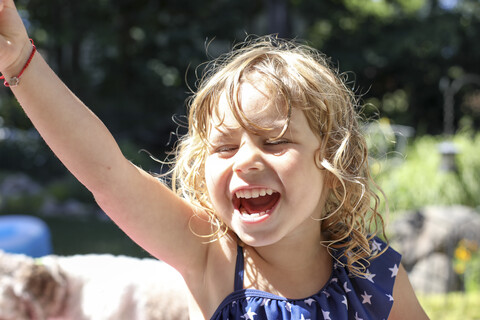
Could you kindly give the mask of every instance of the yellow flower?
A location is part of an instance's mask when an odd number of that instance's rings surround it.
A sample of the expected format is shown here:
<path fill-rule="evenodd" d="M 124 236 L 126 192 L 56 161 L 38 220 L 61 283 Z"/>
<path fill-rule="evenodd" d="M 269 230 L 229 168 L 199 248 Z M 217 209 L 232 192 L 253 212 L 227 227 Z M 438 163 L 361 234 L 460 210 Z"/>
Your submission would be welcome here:
<path fill-rule="evenodd" d="M 461 244 L 461 245 L 456 248 L 455 253 L 455 258 L 456 258 L 461 261 L 469 261 L 471 258 L 471 253 L 469 249 L 468 251 L 468 248 Z"/>

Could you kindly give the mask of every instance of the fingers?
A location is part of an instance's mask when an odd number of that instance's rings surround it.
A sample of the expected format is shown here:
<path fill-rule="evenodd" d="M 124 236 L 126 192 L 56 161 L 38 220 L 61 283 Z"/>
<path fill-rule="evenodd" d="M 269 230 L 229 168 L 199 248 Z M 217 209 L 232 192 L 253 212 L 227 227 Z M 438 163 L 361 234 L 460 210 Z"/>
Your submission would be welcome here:
<path fill-rule="evenodd" d="M 31 45 L 24 24 L 17 11 L 13 0 L 0 0 L 0 69 L 2 73 L 11 76 L 18 72 L 17 67 L 17 63 L 23 64 L 25 60 L 24 55 L 28 55 L 31 50 Z"/>
<path fill-rule="evenodd" d="M 1 12 L 6 8 L 11 8 L 16 10 L 16 8 L 15 4 L 13 0 L 0 0 L 0 12 Z"/>

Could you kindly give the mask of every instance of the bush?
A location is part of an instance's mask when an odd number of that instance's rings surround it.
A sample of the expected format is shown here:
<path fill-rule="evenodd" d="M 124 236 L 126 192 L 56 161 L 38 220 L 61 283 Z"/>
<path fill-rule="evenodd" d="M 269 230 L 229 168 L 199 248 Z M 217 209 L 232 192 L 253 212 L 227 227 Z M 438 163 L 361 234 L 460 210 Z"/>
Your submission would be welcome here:
<path fill-rule="evenodd" d="M 398 161 L 398 156 L 374 161 L 372 165 L 372 172 L 376 180 L 387 196 L 390 212 L 405 210 L 412 210 L 429 205 L 446 205 L 459 204 L 474 207 L 479 207 L 480 203 L 478 196 L 480 192 L 480 151 L 480 133 L 474 136 L 464 133 L 455 135 L 451 140 L 459 150 L 456 159 L 458 170 L 450 172 L 440 170 L 441 157 L 438 147 L 443 140 L 441 137 L 425 136 L 416 139 L 407 148 L 402 161 Z"/>

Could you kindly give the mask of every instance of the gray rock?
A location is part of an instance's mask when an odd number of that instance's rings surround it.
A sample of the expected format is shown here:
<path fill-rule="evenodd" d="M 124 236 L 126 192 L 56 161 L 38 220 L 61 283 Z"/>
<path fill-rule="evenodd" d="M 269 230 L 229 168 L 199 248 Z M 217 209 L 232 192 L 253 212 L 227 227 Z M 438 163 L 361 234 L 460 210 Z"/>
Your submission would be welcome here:
<path fill-rule="evenodd" d="M 415 291 L 428 294 L 433 293 L 445 293 L 461 289 L 459 285 L 459 280 L 454 272 L 450 258 L 446 254 L 438 253 L 434 253 L 416 262 L 409 274 L 409 278 Z"/>
<path fill-rule="evenodd" d="M 389 232 L 392 246 L 402 254 L 402 262 L 409 274 L 410 279 L 415 289 L 427 293 L 444 293 L 450 291 L 462 289 L 461 281 L 453 270 L 453 263 L 454 253 L 461 240 L 470 240 L 480 244 L 480 214 L 471 208 L 459 205 L 452 206 L 428 206 L 417 211 L 405 212 L 390 224 Z"/>
<path fill-rule="evenodd" d="M 456 205 L 447 207 L 437 206 L 430 206 L 426 207 L 421 210 L 408 212 L 401 214 L 399 218 L 392 222 L 389 227 L 392 244 L 403 256 L 402 262 L 407 270 L 411 270 L 414 264 L 419 260 L 435 252 L 441 252 L 446 254 L 451 258 L 456 247 L 461 239 L 466 239 L 475 241 L 480 244 L 480 214 L 473 209 L 465 206 Z"/>

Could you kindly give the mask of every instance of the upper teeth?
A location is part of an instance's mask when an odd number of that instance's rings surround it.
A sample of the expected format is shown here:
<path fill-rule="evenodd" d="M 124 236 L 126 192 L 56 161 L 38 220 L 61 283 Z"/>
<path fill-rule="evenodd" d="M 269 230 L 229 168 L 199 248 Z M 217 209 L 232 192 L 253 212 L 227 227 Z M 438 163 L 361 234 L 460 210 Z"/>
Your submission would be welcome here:
<path fill-rule="evenodd" d="M 235 193 L 236 197 L 239 198 L 246 198 L 244 199 L 256 198 L 267 195 L 271 195 L 275 192 L 271 189 L 247 189 L 243 190 L 240 190 Z"/>

